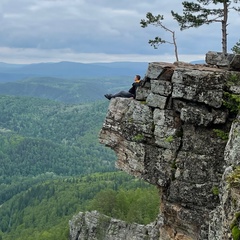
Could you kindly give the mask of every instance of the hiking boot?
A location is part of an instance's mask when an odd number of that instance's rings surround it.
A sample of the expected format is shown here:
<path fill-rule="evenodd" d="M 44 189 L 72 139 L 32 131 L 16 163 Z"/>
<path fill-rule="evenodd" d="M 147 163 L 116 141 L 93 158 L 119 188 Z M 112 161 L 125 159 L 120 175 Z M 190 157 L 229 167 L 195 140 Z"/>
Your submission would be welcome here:
<path fill-rule="evenodd" d="M 105 94 L 104 96 L 109 100 L 113 97 L 112 96 L 111 94 Z"/>

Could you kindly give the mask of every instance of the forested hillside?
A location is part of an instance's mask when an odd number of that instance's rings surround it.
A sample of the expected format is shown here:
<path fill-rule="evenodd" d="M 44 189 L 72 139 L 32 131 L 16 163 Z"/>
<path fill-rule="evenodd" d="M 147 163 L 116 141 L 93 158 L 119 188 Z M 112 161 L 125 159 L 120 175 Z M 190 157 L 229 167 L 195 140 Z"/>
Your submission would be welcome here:
<path fill-rule="evenodd" d="M 115 157 L 114 153 L 98 143 L 98 133 L 101 127 L 107 108 L 107 101 L 82 105 L 81 104 L 69 105 L 62 103 L 41 99 L 24 97 L 0 96 L 0 156 L 1 160 L 0 179 L 2 183 L 9 184 L 13 184 L 14 179 L 18 179 L 17 186 L 20 178 L 31 176 L 36 176 L 50 172 L 62 176 L 69 176 L 80 175 L 97 172 L 115 171 L 114 165 Z M 5 196 L 11 197 L 11 193 L 6 193 L 6 185 L 0 185 L 0 195 L 1 196 L 0 203 L 7 200 Z M 4 187 L 5 195 L 1 192 Z M 17 194 L 15 189 L 12 194 Z"/>
<path fill-rule="evenodd" d="M 5 130 L 5 132 L 10 131 L 26 137 L 34 137 L 53 141 L 60 144 L 71 146 L 80 146 L 86 142 L 86 136 L 93 135 L 97 143 L 97 135 L 101 127 L 107 111 L 108 103 L 107 101 L 96 102 L 85 104 L 66 104 L 48 100 L 36 98 L 6 96 L 0 95 L 0 127 Z M 0 131 L 4 132 L 4 130 Z"/>
<path fill-rule="evenodd" d="M 97 210 L 105 214 L 131 222 L 136 222 L 144 224 L 154 220 L 158 212 L 159 202 L 157 189 L 116 170 L 114 166 L 116 157 L 113 151 L 98 143 L 98 135 L 105 118 L 109 102 L 105 99 L 98 101 L 85 101 L 78 103 L 71 103 L 65 98 L 60 101 L 49 100 L 45 95 L 41 98 L 22 96 L 11 95 L 0 95 L 0 235 L 0 240 L 10 240 L 14 239 L 21 240 L 68 240 L 68 222 L 78 211 Z M 65 90 L 69 88 L 71 84 L 64 86 L 63 82 L 55 80 L 51 82 L 46 79 L 45 84 L 60 86 Z M 36 80 L 29 80 L 30 86 Z"/>
<path fill-rule="evenodd" d="M 98 77 L 92 78 L 88 77 L 82 78 L 76 78 L 72 79 L 68 78 L 44 77 L 35 77 L 25 78 L 22 80 L 7 82 L 0 83 L 0 94 L 10 95 L 15 96 L 26 96 L 49 99 L 62 102 L 69 103 L 83 103 L 96 101 L 104 99 L 104 94 L 111 92 L 117 92 L 120 90 L 128 90 L 133 82 L 134 75 L 131 77 Z"/>
<path fill-rule="evenodd" d="M 71 217 L 80 211 L 92 210 L 96 210 L 113 217 L 122 219 L 129 222 L 137 222 L 143 224 L 149 223 L 155 219 L 158 213 L 159 202 L 157 189 L 139 180 L 137 180 L 124 173 L 120 172 L 116 173 L 94 174 L 83 177 L 69 177 L 67 178 L 52 176 L 52 179 L 40 184 L 36 184 L 27 190 L 22 192 L 3 204 L 0 209 L 0 239 L 9 240 L 67 240 L 69 231 L 68 226 L 68 222 Z"/>

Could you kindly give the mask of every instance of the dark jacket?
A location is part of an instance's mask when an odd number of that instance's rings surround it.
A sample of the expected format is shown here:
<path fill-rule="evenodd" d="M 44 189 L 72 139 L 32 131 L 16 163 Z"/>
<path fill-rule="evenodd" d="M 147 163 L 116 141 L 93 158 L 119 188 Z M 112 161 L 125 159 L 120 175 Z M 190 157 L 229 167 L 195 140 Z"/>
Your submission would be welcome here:
<path fill-rule="evenodd" d="M 132 85 L 132 86 L 129 90 L 130 93 L 133 94 L 135 100 L 136 94 L 136 89 L 140 86 L 140 82 L 134 82 Z"/>

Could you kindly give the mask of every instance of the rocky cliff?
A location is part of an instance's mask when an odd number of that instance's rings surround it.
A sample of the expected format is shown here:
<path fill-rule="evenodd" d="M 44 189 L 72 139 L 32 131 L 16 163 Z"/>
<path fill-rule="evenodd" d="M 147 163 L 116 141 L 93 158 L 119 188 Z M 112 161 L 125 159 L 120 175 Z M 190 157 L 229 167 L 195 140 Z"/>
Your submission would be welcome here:
<path fill-rule="evenodd" d="M 240 171 L 238 167 L 240 159 L 240 119 L 238 115 L 240 100 L 240 55 L 228 55 L 227 57 L 217 53 L 209 52 L 206 56 L 206 65 L 193 65 L 178 62 L 174 64 L 162 63 L 150 63 L 142 85 L 138 90 L 136 100 L 123 98 L 115 98 L 110 101 L 108 112 L 100 134 L 100 142 L 111 148 L 116 152 L 118 159 L 116 163 L 117 168 L 157 186 L 160 192 L 161 203 L 159 217 L 151 226 L 151 231 L 147 230 L 150 226 L 143 226 L 141 233 L 128 231 L 134 227 L 128 225 L 125 230 L 132 238 L 124 238 L 118 229 L 123 229 L 122 222 L 113 236 L 108 234 L 111 224 L 106 224 L 105 235 L 100 238 L 93 234 L 92 237 L 86 237 L 86 225 L 76 224 L 77 220 L 71 222 L 71 239 L 153 239 L 168 240 L 213 239 L 224 240 L 230 239 L 240 233 Z M 94 216 L 91 221 L 95 220 L 95 230 L 99 224 Z M 78 238 L 83 231 L 85 237 Z"/>

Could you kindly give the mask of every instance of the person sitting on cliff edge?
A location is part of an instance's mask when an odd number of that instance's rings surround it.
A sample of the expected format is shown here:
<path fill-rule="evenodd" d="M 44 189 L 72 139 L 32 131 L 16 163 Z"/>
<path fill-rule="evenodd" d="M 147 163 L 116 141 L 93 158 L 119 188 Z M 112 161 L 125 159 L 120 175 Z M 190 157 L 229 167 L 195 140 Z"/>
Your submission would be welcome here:
<path fill-rule="evenodd" d="M 104 95 L 107 99 L 111 100 L 109 99 L 117 97 L 128 98 L 134 98 L 135 100 L 136 94 L 136 90 L 140 85 L 141 79 L 140 75 L 136 75 L 133 83 L 131 88 L 127 91 L 120 91 L 119 93 L 113 94 L 106 94 Z"/>

